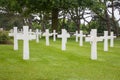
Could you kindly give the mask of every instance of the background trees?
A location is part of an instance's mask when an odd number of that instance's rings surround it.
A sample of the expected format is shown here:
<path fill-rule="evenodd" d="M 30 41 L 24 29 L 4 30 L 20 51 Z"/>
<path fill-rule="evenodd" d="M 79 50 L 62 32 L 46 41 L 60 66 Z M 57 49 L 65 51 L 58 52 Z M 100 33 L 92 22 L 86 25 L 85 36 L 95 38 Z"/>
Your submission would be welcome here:
<path fill-rule="evenodd" d="M 95 28 L 100 29 L 97 31 L 101 33 L 104 31 L 102 30 L 107 30 L 110 32 L 111 30 L 115 31 L 115 32 L 118 37 L 120 30 L 119 32 L 119 27 L 118 23 L 120 19 L 116 20 L 115 15 L 115 9 L 120 10 L 119 5 L 119 0 L 116 3 L 116 0 L 1 0 L 0 3 L 0 17 L 1 15 L 0 22 L 0 27 L 2 27 L 6 29 L 9 29 L 15 26 L 21 27 L 23 25 L 29 25 L 31 29 L 32 28 L 36 28 L 35 26 L 37 25 L 37 29 L 38 28 L 42 29 L 43 31 L 47 28 L 51 29 L 52 30 L 54 29 L 59 31 L 61 28 L 65 28 L 71 32 L 72 31 L 83 29 L 88 32 L 91 28 Z M 35 17 L 39 16 L 39 19 L 35 18 Z M 37 16 L 34 16 L 34 14 L 37 14 Z M 89 18 L 89 22 L 88 20 Z"/>

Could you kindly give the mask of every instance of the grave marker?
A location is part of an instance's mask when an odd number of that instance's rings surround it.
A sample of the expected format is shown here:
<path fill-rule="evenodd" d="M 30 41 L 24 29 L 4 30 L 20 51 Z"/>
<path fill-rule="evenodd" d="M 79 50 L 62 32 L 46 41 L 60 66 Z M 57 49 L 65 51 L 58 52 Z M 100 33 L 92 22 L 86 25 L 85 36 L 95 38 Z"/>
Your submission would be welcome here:
<path fill-rule="evenodd" d="M 50 42 L 49 44 L 49 37 L 53 35 L 50 33 L 49 34 L 49 29 L 46 29 L 45 33 L 43 33 L 43 36 L 45 36 L 46 42 L 46 46 L 49 46 Z"/>
<path fill-rule="evenodd" d="M 97 42 L 99 41 L 103 41 L 103 38 L 101 37 L 97 37 L 97 30 L 96 29 L 92 29 L 91 32 L 90 36 L 91 35 L 90 37 L 86 37 L 85 39 L 87 42 L 91 42 L 91 58 L 92 60 L 96 60 L 97 58 Z"/>
<path fill-rule="evenodd" d="M 23 58 L 24 60 L 28 60 L 29 58 L 29 40 L 32 39 L 36 39 L 36 36 L 34 35 L 29 35 L 28 28 L 28 26 L 23 26 L 23 33 L 17 33 L 17 27 L 14 27 L 14 32 L 13 33 L 9 33 L 9 36 L 13 36 L 14 38 L 14 50 L 18 50 L 18 40 L 23 40 Z"/>
<path fill-rule="evenodd" d="M 14 27 L 14 28 L 10 30 L 9 36 L 13 36 L 14 40 L 14 47 L 13 48 L 14 50 L 18 50 L 18 44 L 17 35 L 19 35 L 17 32 L 17 27 Z"/>
<path fill-rule="evenodd" d="M 28 34 L 29 32 L 29 36 L 31 36 L 36 33 L 32 32 L 32 28 L 31 30 L 30 28 Z M 32 38 L 29 39 L 32 40 Z"/>
<path fill-rule="evenodd" d="M 79 45 L 82 46 L 83 46 L 83 37 L 85 37 L 85 35 L 83 35 L 83 31 L 81 30 L 80 29 L 80 34 L 76 35 L 79 37 L 80 37 Z"/>
<path fill-rule="evenodd" d="M 75 34 L 74 34 L 76 37 L 76 42 L 78 42 L 78 32 L 77 30 Z"/>
<path fill-rule="evenodd" d="M 42 31 L 40 29 L 39 31 L 40 39 L 42 35 Z"/>
<path fill-rule="evenodd" d="M 18 41 L 17 36 L 23 35 L 21 34 L 23 33 L 18 33 L 17 27 L 13 27 L 15 28 L 11 29 L 9 34 L 7 35 L 9 36 L 13 36 L 14 41 L 14 45 L 13 49 L 16 50 L 18 50 Z"/>
<path fill-rule="evenodd" d="M 17 37 L 18 41 L 19 39 L 23 40 L 23 58 L 24 60 L 28 60 L 29 58 L 29 40 L 34 39 L 36 39 L 36 36 L 34 35 L 29 35 L 28 29 L 30 28 L 27 26 L 23 26 L 23 34 L 21 35 L 17 35 Z"/>
<path fill-rule="evenodd" d="M 110 38 L 110 36 L 108 36 L 108 31 L 104 31 L 104 37 L 103 35 L 104 43 L 104 51 L 108 51 L 108 41 Z"/>
<path fill-rule="evenodd" d="M 111 32 L 110 37 L 110 47 L 114 47 L 114 38 L 116 38 L 116 35 L 115 37 L 113 32 Z"/>
<path fill-rule="evenodd" d="M 39 43 L 39 35 L 41 35 L 41 31 L 40 33 L 38 29 L 37 28 L 35 33 L 34 33 L 36 36 L 36 42 Z"/>
<path fill-rule="evenodd" d="M 29 27 L 27 26 L 23 26 L 23 58 L 24 60 L 28 60 L 29 58 L 29 37 L 28 39 L 29 35 L 28 31 Z M 30 36 L 31 36 L 31 35 L 30 34 Z"/>
<path fill-rule="evenodd" d="M 67 38 L 70 38 L 70 34 L 68 33 L 67 32 L 65 29 L 62 29 L 62 34 L 57 36 L 59 37 L 57 38 L 62 38 L 62 48 L 61 46 L 62 50 L 66 50 L 66 48 Z"/>
<path fill-rule="evenodd" d="M 56 30 L 53 30 L 53 34 L 52 32 L 53 37 L 53 41 L 56 41 L 56 35 L 59 33 L 56 33 Z"/>
<path fill-rule="evenodd" d="M 3 28 L 0 28 L 0 31 L 3 31 Z"/>

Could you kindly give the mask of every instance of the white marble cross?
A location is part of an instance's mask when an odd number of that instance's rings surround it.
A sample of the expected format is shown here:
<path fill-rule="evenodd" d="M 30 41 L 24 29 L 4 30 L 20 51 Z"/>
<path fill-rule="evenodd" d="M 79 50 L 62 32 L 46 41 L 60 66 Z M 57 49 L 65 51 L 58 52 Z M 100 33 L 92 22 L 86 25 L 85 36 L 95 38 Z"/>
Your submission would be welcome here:
<path fill-rule="evenodd" d="M 29 27 L 27 26 L 23 26 L 23 34 L 18 35 L 18 33 L 16 36 L 17 40 L 23 40 L 23 58 L 24 60 L 28 60 L 29 58 L 29 40 L 32 39 L 36 39 L 36 36 L 35 35 L 31 35 L 30 37 L 28 30 Z"/>
<path fill-rule="evenodd" d="M 37 28 L 35 33 L 34 33 L 36 36 L 36 42 L 39 43 L 39 36 L 41 35 L 41 31 L 40 33 L 38 29 Z"/>
<path fill-rule="evenodd" d="M 14 27 L 14 28 L 10 30 L 9 36 L 13 36 L 14 40 L 14 45 L 13 49 L 16 50 L 18 50 L 18 44 L 17 35 L 21 35 L 19 32 L 18 34 L 17 27 Z"/>
<path fill-rule="evenodd" d="M 62 29 L 62 34 L 57 36 L 59 37 L 57 38 L 62 38 L 62 50 L 66 50 L 66 48 L 67 38 L 70 38 L 70 34 L 68 33 L 67 32 L 65 29 Z"/>
<path fill-rule="evenodd" d="M 90 36 L 91 35 L 90 37 L 86 37 L 85 39 L 87 42 L 91 42 L 91 58 L 92 60 L 96 60 L 97 58 L 97 42 L 99 41 L 103 41 L 103 38 L 101 37 L 97 37 L 97 30 L 96 29 L 92 29 L 91 32 Z"/>
<path fill-rule="evenodd" d="M 83 35 L 83 31 L 81 30 L 80 29 L 80 34 L 76 35 L 81 38 L 80 39 L 79 45 L 82 46 L 83 46 L 83 37 L 87 36 L 85 35 Z"/>
<path fill-rule="evenodd" d="M 42 33 L 42 32 L 43 31 L 39 30 L 39 35 L 41 39 Z"/>
<path fill-rule="evenodd" d="M 28 31 L 30 37 L 31 36 L 34 34 L 36 34 L 31 30 L 33 29 L 29 29 L 29 33 Z M 29 39 L 32 40 L 32 38 Z"/>
<path fill-rule="evenodd" d="M 35 35 L 33 35 L 29 36 L 28 30 L 28 26 L 23 26 L 23 33 L 18 33 L 17 28 L 18 27 L 14 27 L 13 32 L 14 33 L 9 33 L 9 36 L 13 36 L 14 38 L 14 50 L 18 50 L 18 40 L 23 40 L 24 44 L 22 45 L 24 46 L 23 49 L 23 58 L 24 60 L 29 59 L 29 41 L 26 39 L 30 39 L 28 40 L 32 39 L 36 39 Z M 26 35 L 27 33 L 27 37 Z"/>
<path fill-rule="evenodd" d="M 28 60 L 29 58 L 29 37 L 28 39 L 29 35 L 28 31 L 29 27 L 27 26 L 23 26 L 23 58 L 24 60 Z"/>
<path fill-rule="evenodd" d="M 12 30 L 9 34 L 9 36 L 13 36 L 14 40 L 14 48 L 13 46 L 14 50 L 18 50 L 18 45 L 17 34 L 18 34 L 17 31 L 17 27 L 14 27 L 13 29 L 13 33 Z"/>
<path fill-rule="evenodd" d="M 0 31 L 3 31 L 3 28 L 0 28 Z"/>
<path fill-rule="evenodd" d="M 18 41 L 19 39 L 23 40 L 23 58 L 24 60 L 28 60 L 29 58 L 29 40 L 34 39 L 36 39 L 36 36 L 34 35 L 29 35 L 28 29 L 30 28 L 27 26 L 23 26 L 23 34 L 21 35 L 17 35 L 17 37 Z"/>
<path fill-rule="evenodd" d="M 78 32 L 77 30 L 75 34 L 74 34 L 76 37 L 76 42 L 78 42 Z"/>
<path fill-rule="evenodd" d="M 50 33 L 49 34 L 49 29 L 46 29 L 45 33 L 43 33 L 43 37 L 44 35 L 46 39 L 46 46 L 49 46 L 50 45 L 49 41 L 49 37 L 53 35 Z"/>
<path fill-rule="evenodd" d="M 53 30 L 53 34 L 52 32 L 53 37 L 53 41 L 56 41 L 56 35 L 59 33 L 56 33 L 56 30 Z"/>
<path fill-rule="evenodd" d="M 108 36 L 108 31 L 104 31 L 104 37 L 103 35 L 104 43 L 104 51 L 108 51 L 108 41 L 110 38 L 110 36 Z"/>
<path fill-rule="evenodd" d="M 115 37 L 113 32 L 111 32 L 110 37 L 110 47 L 114 47 L 114 38 L 116 38 L 116 35 Z"/>

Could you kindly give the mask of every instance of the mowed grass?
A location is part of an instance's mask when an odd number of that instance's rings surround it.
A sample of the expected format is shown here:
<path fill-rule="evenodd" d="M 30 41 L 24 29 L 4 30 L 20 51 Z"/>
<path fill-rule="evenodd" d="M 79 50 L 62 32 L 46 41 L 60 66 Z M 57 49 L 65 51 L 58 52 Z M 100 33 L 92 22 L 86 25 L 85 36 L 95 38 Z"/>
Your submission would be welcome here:
<path fill-rule="evenodd" d="M 61 48 L 61 39 L 57 39 L 56 43 L 51 40 L 53 39 L 50 39 L 50 46 L 46 46 L 45 44 L 45 40 L 43 37 L 38 44 L 36 41 L 30 41 L 30 60 L 26 60 L 26 61 L 22 59 L 23 46 L 23 41 L 19 41 L 19 49 L 18 51 L 14 51 L 13 49 L 13 45 L 0 45 L 0 80 L 120 80 L 120 38 L 117 38 L 115 41 L 115 47 L 111 48 L 109 46 L 109 50 L 108 52 L 104 52 L 103 49 L 103 42 L 99 42 L 98 45 L 98 60 L 91 60 L 90 57 L 90 43 L 88 42 L 84 42 L 84 44 L 81 48 L 79 45 L 80 44 L 75 42 L 75 38 L 68 39 L 67 48 L 67 50 L 66 51 L 62 51 Z"/>

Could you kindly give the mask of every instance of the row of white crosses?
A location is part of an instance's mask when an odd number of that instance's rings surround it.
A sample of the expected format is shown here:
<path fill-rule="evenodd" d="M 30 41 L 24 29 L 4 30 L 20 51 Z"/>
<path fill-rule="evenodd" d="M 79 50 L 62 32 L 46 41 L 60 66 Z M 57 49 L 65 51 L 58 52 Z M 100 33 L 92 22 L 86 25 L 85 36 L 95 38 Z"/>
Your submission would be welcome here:
<path fill-rule="evenodd" d="M 61 47 L 62 50 L 66 50 L 67 37 L 68 39 L 70 37 L 70 33 L 69 35 L 65 29 L 62 29 L 62 34 L 57 36 L 59 37 L 57 38 L 62 38 L 62 42 Z M 49 29 L 46 29 L 45 33 L 43 33 L 43 36 L 45 36 L 46 42 L 46 46 L 49 46 L 50 45 L 49 38 L 49 37 L 53 35 L 53 41 L 56 41 L 56 35 L 59 34 L 55 32 L 57 31 L 53 30 L 53 33 L 49 33 Z"/>
<path fill-rule="evenodd" d="M 39 33 L 37 28 L 36 33 L 33 33 L 31 29 L 30 30 L 29 32 L 29 27 L 27 26 L 23 26 L 23 32 L 22 33 L 18 33 L 17 27 L 14 27 L 13 32 L 9 33 L 9 36 L 13 36 L 14 38 L 14 50 L 18 50 L 18 40 L 23 40 L 23 58 L 24 60 L 28 60 L 29 58 L 29 53 L 30 55 L 29 48 L 29 40 L 35 39 L 38 41 L 36 42 L 40 42 L 38 40 L 38 35 L 41 33 Z M 67 38 L 70 37 L 70 36 L 65 29 L 62 29 L 62 34 L 57 36 L 60 38 L 62 38 L 62 50 L 66 50 L 66 48 Z M 52 36 L 53 34 L 53 41 L 57 40 L 56 39 L 56 36 L 57 34 L 54 29 L 53 33 L 49 33 L 49 31 L 50 30 L 46 29 L 45 33 L 42 35 L 46 37 L 46 45 L 49 46 L 49 36 Z"/>
<path fill-rule="evenodd" d="M 83 35 L 83 31 L 82 30 L 80 30 L 80 33 L 78 33 L 78 31 L 76 31 L 76 33 L 74 35 L 76 36 L 76 42 L 78 42 L 78 40 L 79 40 L 79 46 L 83 46 L 83 37 L 85 37 L 86 35 Z M 78 38 L 79 38 L 79 39 Z"/>
<path fill-rule="evenodd" d="M 28 32 L 28 26 L 24 26 L 23 29 L 23 34 L 21 33 L 17 33 L 17 27 L 14 27 L 14 32 L 12 35 L 11 33 L 8 35 L 13 36 L 14 36 L 14 50 L 18 50 L 18 40 L 20 39 L 24 41 L 23 54 L 23 58 L 24 60 L 29 59 L 29 40 L 36 39 L 37 43 L 38 41 L 39 43 L 38 36 L 40 33 L 39 33 L 37 28 L 36 33 L 34 33 L 35 35 L 29 34 L 33 32 L 32 31 Z M 104 38 L 104 50 L 108 51 L 107 50 L 107 47 L 108 41 L 106 40 L 111 39 L 111 43 L 112 43 L 111 45 L 113 46 L 113 39 L 116 37 L 112 34 L 114 33 L 111 33 L 111 36 L 108 37 L 108 32 L 105 31 L 104 33 L 104 37 L 97 37 L 97 31 L 96 29 L 92 29 L 90 33 L 90 36 L 88 37 L 86 37 L 86 41 L 89 41 L 91 44 L 91 58 L 92 60 L 96 60 L 97 58 L 97 43 L 98 41 L 102 41 Z M 62 29 L 62 34 L 57 36 L 59 37 L 57 38 L 62 38 L 62 43 L 61 48 L 62 50 L 66 50 L 67 37 L 68 39 L 70 36 L 69 32 L 68 34 L 67 31 L 64 29 Z M 53 41 L 57 40 L 56 39 L 56 36 L 57 34 L 54 29 L 53 33 L 49 33 L 49 29 L 46 29 L 45 33 L 42 35 L 45 36 L 46 40 L 46 45 L 49 46 L 49 37 L 53 35 L 54 35 L 53 37 Z M 83 37 L 85 37 L 85 34 L 84 36 L 82 31 L 80 31 L 80 34 L 77 34 L 76 32 L 76 36 L 79 37 L 80 37 L 80 46 L 84 45 L 83 44 Z M 36 35 L 36 37 L 34 36 Z"/>
<path fill-rule="evenodd" d="M 56 41 L 56 35 L 59 33 L 56 33 L 56 30 L 53 30 L 53 34 L 52 32 L 53 37 L 53 41 Z"/>
<path fill-rule="evenodd" d="M 13 34 L 14 38 L 14 50 L 18 50 L 18 40 L 23 40 L 23 58 L 24 60 L 28 60 L 29 58 L 29 40 L 34 39 L 36 39 L 36 36 L 34 35 L 29 35 L 29 31 L 28 33 L 29 27 L 27 26 L 23 26 L 23 33 L 21 34 L 20 35 L 17 31 L 17 27 L 14 27 L 14 32 L 9 34 L 9 36 L 12 36 Z"/>
<path fill-rule="evenodd" d="M 46 29 L 44 33 L 43 32 L 43 36 L 45 36 L 46 42 L 46 46 L 49 46 L 50 45 L 49 38 L 49 37 L 53 35 L 53 41 L 56 41 L 56 35 L 59 33 L 56 33 L 56 30 L 53 30 L 53 33 L 49 33 L 49 29 Z"/>
<path fill-rule="evenodd" d="M 37 28 L 35 33 L 34 33 L 36 36 L 36 42 L 39 43 L 39 36 L 41 38 L 42 33 L 40 29 L 40 32 Z"/>
<path fill-rule="evenodd" d="M 62 51 L 66 50 L 67 37 L 68 39 L 70 37 L 70 33 L 69 35 L 65 29 L 62 29 L 62 34 L 57 36 L 58 38 L 62 38 L 61 50 L 64 50 Z M 57 31 L 53 30 L 53 33 L 49 33 L 49 29 L 46 29 L 45 33 L 43 33 L 43 36 L 45 36 L 46 42 L 46 46 L 49 46 L 50 45 L 49 38 L 49 37 L 53 35 L 53 41 L 56 41 L 56 35 L 59 34 L 55 32 Z"/>
<path fill-rule="evenodd" d="M 113 35 L 113 33 L 112 31 L 109 37 L 108 35 L 108 31 L 104 31 L 104 37 L 103 35 L 104 43 L 104 51 L 108 51 L 108 41 L 110 38 L 110 47 L 113 47 L 114 45 L 114 38 L 115 38 L 117 37 Z"/>
<path fill-rule="evenodd" d="M 78 42 L 78 31 L 76 31 L 74 35 L 76 36 L 76 42 Z"/>
<path fill-rule="evenodd" d="M 30 30 L 29 28 L 29 32 L 28 32 L 30 36 L 32 35 L 36 35 L 36 43 L 39 43 L 39 37 L 40 39 L 42 34 L 41 30 L 37 29 L 36 30 L 34 33 L 31 28 Z M 22 29 L 18 32 L 23 33 L 23 30 Z M 32 40 L 31 38 L 30 40 Z"/>
<path fill-rule="evenodd" d="M 97 30 L 96 29 L 92 29 L 90 33 L 90 36 L 85 38 L 87 42 L 90 42 L 91 44 L 91 58 L 92 60 L 96 60 L 97 58 L 97 42 L 99 41 L 103 41 L 104 39 L 104 51 L 108 51 L 108 39 L 110 39 L 110 46 L 113 47 L 114 45 L 114 38 L 115 38 L 117 37 L 113 35 L 113 33 L 112 31 L 110 36 L 108 36 L 108 31 L 104 31 L 104 36 L 100 37 L 97 37 Z"/>

